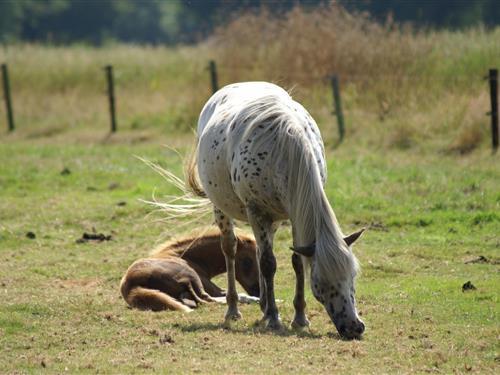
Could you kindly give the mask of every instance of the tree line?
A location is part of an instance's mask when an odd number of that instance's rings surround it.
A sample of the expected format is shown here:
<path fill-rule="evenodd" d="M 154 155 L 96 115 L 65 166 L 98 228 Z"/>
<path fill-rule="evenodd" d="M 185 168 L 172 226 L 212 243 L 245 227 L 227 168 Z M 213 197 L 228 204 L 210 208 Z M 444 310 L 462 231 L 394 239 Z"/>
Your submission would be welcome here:
<path fill-rule="evenodd" d="M 278 14 L 298 5 L 308 8 L 331 2 L 322 0 L 141 0 L 0 0 L 0 42 L 6 43 L 21 41 L 51 43 L 59 44 L 79 42 L 97 45 L 110 41 L 158 44 L 192 43 L 206 38 L 216 26 L 220 25 L 241 12 L 256 10 L 263 6 Z M 478 25 L 495 26 L 500 23 L 500 7 L 497 0 L 340 0 L 336 2 L 351 11 L 367 11 L 374 17 L 383 21 L 389 16 L 397 22 L 411 22 L 418 26 L 441 28 L 461 28 Z"/>

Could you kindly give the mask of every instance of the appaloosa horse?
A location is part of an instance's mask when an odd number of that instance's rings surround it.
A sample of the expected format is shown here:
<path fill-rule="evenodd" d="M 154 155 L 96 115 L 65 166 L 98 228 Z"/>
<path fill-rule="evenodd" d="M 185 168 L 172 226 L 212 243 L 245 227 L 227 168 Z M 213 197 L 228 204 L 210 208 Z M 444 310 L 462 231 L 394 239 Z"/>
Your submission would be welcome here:
<path fill-rule="evenodd" d="M 272 329 L 281 329 L 281 323 L 274 296 L 274 277 L 276 269 L 276 260 L 273 254 L 273 236 L 280 222 L 287 219 L 291 221 L 294 247 L 292 261 L 296 275 L 295 314 L 292 325 L 301 328 L 310 325 L 305 313 L 304 286 L 304 267 L 310 269 L 312 291 L 317 300 L 321 302 L 341 335 L 349 339 L 362 337 L 365 327 L 356 312 L 354 282 L 359 263 L 349 247 L 360 235 L 361 231 L 344 238 L 334 213 L 323 189 L 326 178 L 326 164 L 322 139 L 316 123 L 302 105 L 296 102 L 281 87 L 265 82 L 247 82 L 226 86 L 213 95 L 205 105 L 199 118 L 197 151 L 188 170 L 187 182 L 195 194 L 208 197 L 214 206 L 215 220 L 222 233 L 222 248 L 226 258 L 228 283 L 226 323 L 241 317 L 237 304 L 238 300 L 235 285 L 235 259 L 237 239 L 234 233 L 233 219 L 249 221 L 257 242 L 260 268 L 261 304 L 264 325 Z M 196 172 L 197 168 L 199 176 L 200 186 Z"/>
<path fill-rule="evenodd" d="M 210 280 L 226 271 L 225 260 L 221 250 L 221 239 L 219 229 L 206 231 L 203 235 L 196 234 L 163 244 L 156 249 L 149 258 L 137 260 L 130 266 L 120 283 L 120 289 L 123 297 L 130 306 L 144 310 L 176 310 L 190 312 L 192 307 L 204 302 L 221 302 L 216 297 L 223 297 L 226 293 Z M 259 278 L 255 239 L 238 230 L 237 234 L 236 267 L 236 278 L 240 284 L 251 296 L 259 297 Z M 246 302 L 258 300 L 244 295 L 239 295 L 240 299 Z"/>

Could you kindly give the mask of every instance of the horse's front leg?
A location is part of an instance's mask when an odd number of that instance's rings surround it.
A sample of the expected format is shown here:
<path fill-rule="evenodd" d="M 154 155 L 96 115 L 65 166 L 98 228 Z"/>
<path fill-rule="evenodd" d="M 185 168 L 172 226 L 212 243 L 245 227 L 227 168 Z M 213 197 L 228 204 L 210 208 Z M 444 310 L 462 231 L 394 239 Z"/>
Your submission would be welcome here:
<path fill-rule="evenodd" d="M 293 253 L 292 258 L 292 262 L 293 268 L 295 272 L 296 278 L 296 284 L 294 302 L 295 314 L 294 318 L 292 322 L 292 327 L 296 329 L 302 329 L 310 325 L 310 323 L 305 314 L 305 310 L 306 304 L 304 294 L 304 270 L 302 260 L 300 255 Z"/>
<path fill-rule="evenodd" d="M 215 220 L 221 232 L 221 246 L 225 257 L 227 273 L 227 284 L 228 286 L 226 296 L 228 307 L 225 317 L 225 325 L 229 325 L 231 320 L 236 320 L 241 318 L 241 314 L 238 309 L 237 302 L 238 304 L 238 295 L 236 289 L 235 266 L 235 257 L 237 245 L 237 239 L 234 233 L 234 224 L 232 219 L 227 216 L 215 206 L 214 211 Z"/>
<path fill-rule="evenodd" d="M 254 206 L 247 209 L 247 216 L 253 230 L 257 243 L 259 251 L 258 252 L 261 280 L 261 289 L 263 285 L 264 292 L 260 294 L 264 297 L 261 303 L 261 308 L 264 308 L 264 313 L 263 322 L 266 328 L 277 330 L 281 329 L 282 327 L 274 295 L 274 277 L 276 270 L 276 259 L 273 253 L 273 242 L 274 234 L 276 229 L 271 219 L 265 215 L 260 213 Z"/>

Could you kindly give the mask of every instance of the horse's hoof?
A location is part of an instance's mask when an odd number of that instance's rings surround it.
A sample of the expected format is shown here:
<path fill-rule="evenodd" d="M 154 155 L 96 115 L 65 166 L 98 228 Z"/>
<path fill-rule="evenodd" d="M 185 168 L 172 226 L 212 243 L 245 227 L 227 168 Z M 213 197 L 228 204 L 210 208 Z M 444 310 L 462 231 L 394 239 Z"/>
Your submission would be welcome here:
<path fill-rule="evenodd" d="M 241 319 L 242 318 L 242 314 L 237 310 L 235 311 L 228 311 L 225 316 L 225 321 L 236 321 Z"/>
<path fill-rule="evenodd" d="M 296 331 L 298 331 L 300 332 L 308 330 L 310 325 L 309 321 L 307 321 L 307 324 L 302 323 L 304 322 L 299 322 L 293 321 L 291 324 L 291 328 Z"/>
<path fill-rule="evenodd" d="M 306 318 L 305 317 L 300 319 L 295 318 L 292 322 L 291 325 L 292 329 L 300 331 L 302 331 L 309 328 L 310 324 L 310 321 Z"/>
<path fill-rule="evenodd" d="M 275 319 L 269 318 L 264 318 L 262 321 L 262 325 L 264 329 L 275 331 L 282 331 L 284 328 L 279 318 L 273 318 Z"/>

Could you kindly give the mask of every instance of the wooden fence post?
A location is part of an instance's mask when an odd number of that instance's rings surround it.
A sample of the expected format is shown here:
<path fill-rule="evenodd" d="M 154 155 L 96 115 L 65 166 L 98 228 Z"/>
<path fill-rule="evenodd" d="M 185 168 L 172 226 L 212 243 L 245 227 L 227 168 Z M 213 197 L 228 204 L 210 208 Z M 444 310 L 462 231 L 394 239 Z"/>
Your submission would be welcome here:
<path fill-rule="evenodd" d="M 103 68 L 105 68 L 107 80 L 108 92 L 109 104 L 110 108 L 111 128 L 111 132 L 113 133 L 117 131 L 116 117 L 115 96 L 114 91 L 113 68 L 111 65 L 107 65 Z"/>
<path fill-rule="evenodd" d="M 339 82 L 337 75 L 333 75 L 331 78 L 331 82 L 333 94 L 334 103 L 334 109 L 333 114 L 335 114 L 337 118 L 338 127 L 339 131 L 339 143 L 343 141 L 345 133 L 344 120 L 342 109 Z"/>
<path fill-rule="evenodd" d="M 490 100 L 491 98 L 491 112 L 488 112 L 491 116 L 492 142 L 493 152 L 497 151 L 499 143 L 499 138 L 498 115 L 498 69 L 490 69 L 489 72 Z"/>
<path fill-rule="evenodd" d="M 209 64 L 209 68 L 211 80 L 212 92 L 214 93 L 218 91 L 218 78 L 216 64 L 214 60 L 210 60 Z"/>
<path fill-rule="evenodd" d="M 8 131 L 12 132 L 14 129 L 14 121 L 13 114 L 11 97 L 10 90 L 10 85 L 9 81 L 7 64 L 3 63 L 1 66 L 3 82 L 3 87 L 5 103 L 7 115 Z"/>

